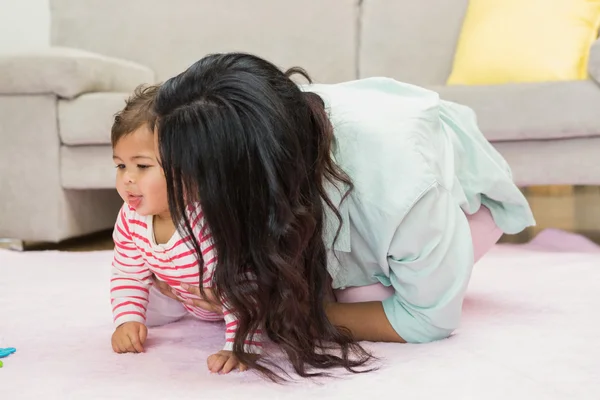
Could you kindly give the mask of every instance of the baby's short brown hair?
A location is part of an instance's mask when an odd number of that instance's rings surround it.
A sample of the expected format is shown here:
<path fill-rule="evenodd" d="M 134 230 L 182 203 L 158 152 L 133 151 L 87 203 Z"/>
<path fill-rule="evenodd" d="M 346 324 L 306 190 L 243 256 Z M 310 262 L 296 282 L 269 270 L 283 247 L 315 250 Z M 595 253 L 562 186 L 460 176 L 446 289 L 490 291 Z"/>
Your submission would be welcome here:
<path fill-rule="evenodd" d="M 156 119 L 153 109 L 155 98 L 160 85 L 140 85 L 135 89 L 133 94 L 126 101 L 125 107 L 115 115 L 113 124 L 111 130 L 111 142 L 113 147 L 123 137 L 133 132 L 147 123 L 150 130 L 154 130 Z"/>

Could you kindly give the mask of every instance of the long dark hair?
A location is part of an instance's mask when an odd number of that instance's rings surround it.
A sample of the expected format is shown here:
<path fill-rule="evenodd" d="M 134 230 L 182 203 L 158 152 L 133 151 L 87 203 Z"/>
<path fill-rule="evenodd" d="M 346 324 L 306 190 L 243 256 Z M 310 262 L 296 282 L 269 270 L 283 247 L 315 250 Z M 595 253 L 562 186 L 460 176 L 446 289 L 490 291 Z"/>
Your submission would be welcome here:
<path fill-rule="evenodd" d="M 294 68 L 284 73 L 271 63 L 252 55 L 240 53 L 207 55 L 179 75 L 166 81 L 160 88 L 155 105 L 158 121 L 159 151 L 166 177 L 170 211 L 176 225 L 185 220 L 184 233 L 193 236 L 185 209 L 189 204 L 199 201 L 213 238 L 218 259 L 213 282 L 217 298 L 226 299 L 239 321 L 233 351 L 240 361 L 275 380 L 283 379 L 265 365 L 264 360 L 258 361 L 242 352 L 248 334 L 259 328 L 284 351 L 297 373 L 303 377 L 324 375 L 324 371 L 310 372 L 306 367 L 321 368 L 343 367 L 353 372 L 372 358 L 344 328 L 333 326 L 327 318 L 324 308 L 325 295 L 331 288 L 331 279 L 327 270 L 327 251 L 323 241 L 324 207 L 331 207 L 341 223 L 341 217 L 325 190 L 326 181 L 336 184 L 342 182 L 352 188 L 351 179 L 332 161 L 333 130 L 321 99 L 317 94 L 302 91 L 289 77 L 298 72 L 310 82 L 308 75 L 301 68 Z M 255 276 L 255 283 L 247 282 L 247 270 Z M 202 259 L 198 242 L 193 242 L 198 258 Z"/>

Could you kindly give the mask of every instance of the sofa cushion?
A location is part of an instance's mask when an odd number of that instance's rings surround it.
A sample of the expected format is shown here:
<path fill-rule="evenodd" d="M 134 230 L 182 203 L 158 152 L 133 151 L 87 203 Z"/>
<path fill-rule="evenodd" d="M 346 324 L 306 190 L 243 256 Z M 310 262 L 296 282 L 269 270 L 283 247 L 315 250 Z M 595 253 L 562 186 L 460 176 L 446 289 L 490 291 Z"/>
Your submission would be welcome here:
<path fill-rule="evenodd" d="M 64 98 L 73 98 L 83 93 L 96 92 L 126 92 L 133 91 L 138 84 L 154 82 L 154 74 L 152 70 L 136 63 L 81 50 L 69 48 L 51 47 L 34 51 L 0 55 L 0 94 L 46 94 L 51 93 Z"/>
<path fill-rule="evenodd" d="M 60 149 L 60 166 L 61 186 L 65 189 L 115 189 L 115 184 L 116 171 L 112 157 L 112 149 L 110 145 L 98 146 L 66 146 L 62 145 Z"/>
<path fill-rule="evenodd" d="M 451 71 L 453 58 L 468 0 L 361 0 L 360 4 L 361 14 L 358 42 L 358 69 L 360 78 L 378 76 L 384 76 L 419 85 L 444 85 Z"/>
<path fill-rule="evenodd" d="M 358 0 L 305 0 L 295 3 L 279 0 L 229 0 L 225 1 L 203 0 L 152 1 L 142 0 L 96 0 L 92 1 L 52 0 L 50 6 L 51 45 L 80 48 L 118 58 L 131 60 L 148 66 L 157 72 L 157 81 L 161 82 L 181 72 L 194 62 L 210 52 L 243 51 L 259 55 L 285 69 L 298 65 L 306 69 L 315 81 L 324 82 L 342 81 L 356 78 L 356 40 L 358 33 Z"/>
<path fill-rule="evenodd" d="M 593 80 L 580 81 L 474 86 L 456 86 L 430 87 L 430 89 L 438 92 L 441 98 L 469 106 L 476 112 L 481 130 L 490 141 L 538 140 L 564 138 L 600 136 L 600 87 Z"/>
<path fill-rule="evenodd" d="M 59 100 L 58 107 L 59 132 L 62 143 L 69 145 L 88 145 L 92 144 L 111 145 L 110 137 L 111 127 L 114 119 L 114 115 L 124 107 L 126 98 L 128 97 L 128 93 L 90 93 L 78 97 L 72 100 Z"/>
<path fill-rule="evenodd" d="M 587 79 L 587 62 L 591 45 L 597 36 L 600 25 L 600 0 L 504 0 L 500 1 L 480 0 L 470 0 L 457 47 L 452 72 L 446 84 L 466 84 L 470 85 L 577 80 Z"/>
<path fill-rule="evenodd" d="M 495 147 L 507 161 L 512 171 L 513 179 L 518 186 L 545 185 L 600 185 L 600 163 L 598 159 L 600 144 L 600 137 L 576 138 L 565 140 L 527 141 L 499 142 L 494 143 Z"/>

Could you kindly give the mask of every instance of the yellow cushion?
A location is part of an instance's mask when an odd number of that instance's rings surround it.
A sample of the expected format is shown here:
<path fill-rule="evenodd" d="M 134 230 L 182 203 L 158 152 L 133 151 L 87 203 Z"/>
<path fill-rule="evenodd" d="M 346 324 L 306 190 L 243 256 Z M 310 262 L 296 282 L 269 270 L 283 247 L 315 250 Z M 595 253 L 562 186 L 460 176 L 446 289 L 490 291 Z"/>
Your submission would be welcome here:
<path fill-rule="evenodd" d="M 470 0 L 460 35 L 454 61 L 453 69 L 447 83 L 453 85 L 501 84 L 515 82 L 532 82 L 566 80 L 578 80 L 587 78 L 587 63 L 590 47 L 597 37 L 600 24 L 600 0 Z"/>

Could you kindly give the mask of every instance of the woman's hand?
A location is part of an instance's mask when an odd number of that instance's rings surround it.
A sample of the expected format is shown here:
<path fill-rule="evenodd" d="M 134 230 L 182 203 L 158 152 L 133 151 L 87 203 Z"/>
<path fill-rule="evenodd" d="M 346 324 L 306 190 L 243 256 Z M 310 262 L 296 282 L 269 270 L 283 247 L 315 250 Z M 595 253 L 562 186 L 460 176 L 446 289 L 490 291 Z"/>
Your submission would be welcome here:
<path fill-rule="evenodd" d="M 204 299 L 185 299 L 178 296 L 177 291 L 167 284 L 166 282 L 159 280 L 153 275 L 152 277 L 154 284 L 159 291 L 164 295 L 185 304 L 197 307 L 207 311 L 222 314 L 223 310 L 222 304 L 215 297 L 211 289 L 204 289 Z M 199 287 L 182 283 L 181 286 L 183 290 L 196 297 L 202 298 Z"/>
<path fill-rule="evenodd" d="M 207 362 L 208 369 L 213 373 L 221 373 L 226 374 L 232 371 L 237 369 L 241 372 L 247 371 L 248 367 L 244 364 L 240 363 L 231 351 L 222 350 L 208 357 Z"/>

